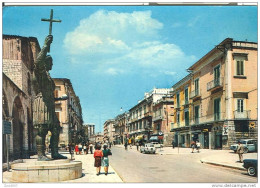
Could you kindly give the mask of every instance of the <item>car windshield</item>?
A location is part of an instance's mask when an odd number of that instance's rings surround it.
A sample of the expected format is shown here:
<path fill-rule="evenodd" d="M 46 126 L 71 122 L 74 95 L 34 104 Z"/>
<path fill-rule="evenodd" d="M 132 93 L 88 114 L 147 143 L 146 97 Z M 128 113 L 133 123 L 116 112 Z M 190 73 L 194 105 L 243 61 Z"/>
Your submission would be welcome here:
<path fill-rule="evenodd" d="M 240 140 L 241 144 L 246 144 L 246 141 L 241 141 Z"/>

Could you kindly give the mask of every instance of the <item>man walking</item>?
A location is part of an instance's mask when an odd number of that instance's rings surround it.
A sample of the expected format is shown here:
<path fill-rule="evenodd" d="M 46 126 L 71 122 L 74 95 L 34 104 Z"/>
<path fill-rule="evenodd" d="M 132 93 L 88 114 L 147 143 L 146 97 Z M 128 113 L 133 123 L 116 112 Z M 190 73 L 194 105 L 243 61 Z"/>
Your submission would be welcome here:
<path fill-rule="evenodd" d="M 238 153 L 239 157 L 239 162 L 241 162 L 242 164 L 243 160 L 244 146 L 242 145 L 240 141 L 238 141 L 238 147 L 236 152 Z"/>

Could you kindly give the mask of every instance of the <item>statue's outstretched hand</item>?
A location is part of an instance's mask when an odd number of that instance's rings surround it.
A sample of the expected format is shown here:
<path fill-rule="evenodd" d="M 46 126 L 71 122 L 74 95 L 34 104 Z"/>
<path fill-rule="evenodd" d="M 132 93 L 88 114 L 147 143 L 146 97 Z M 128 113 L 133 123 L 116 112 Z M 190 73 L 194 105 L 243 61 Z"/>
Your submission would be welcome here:
<path fill-rule="evenodd" d="M 45 40 L 45 44 L 48 46 L 50 46 L 50 44 L 51 44 L 53 40 L 53 36 L 52 35 L 48 35 Z"/>

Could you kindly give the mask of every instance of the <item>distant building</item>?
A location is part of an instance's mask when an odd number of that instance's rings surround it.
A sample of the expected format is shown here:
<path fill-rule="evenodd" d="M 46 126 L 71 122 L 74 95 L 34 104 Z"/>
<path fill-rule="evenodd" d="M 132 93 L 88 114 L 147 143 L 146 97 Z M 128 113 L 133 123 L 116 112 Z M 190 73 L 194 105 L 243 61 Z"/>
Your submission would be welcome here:
<path fill-rule="evenodd" d="M 129 110 L 129 122 L 127 126 L 128 126 L 128 137 L 131 138 L 135 139 L 136 142 L 140 139 L 144 139 L 146 141 L 148 141 L 150 137 L 150 136 L 154 134 L 153 130 L 159 128 L 154 128 L 155 126 L 153 122 L 153 104 L 164 97 L 165 96 L 170 95 L 171 91 L 171 89 L 163 88 L 157 89 L 159 88 L 154 88 L 153 90 L 147 93 L 145 93 L 144 98 L 143 100 L 139 101 L 139 103 L 137 104 Z M 158 122 L 156 125 L 158 127 Z M 153 135 L 156 136 L 158 135 Z"/>
<path fill-rule="evenodd" d="M 114 123 L 115 133 L 114 138 L 115 144 L 124 144 L 125 139 L 127 136 L 126 131 L 127 117 L 127 113 L 123 113 L 119 115 L 115 118 L 115 125 Z"/>
<path fill-rule="evenodd" d="M 76 144 L 80 132 L 82 128 L 83 123 L 82 114 L 82 110 L 79 98 L 75 93 L 75 92 L 71 83 L 69 79 L 65 78 L 53 78 L 56 87 L 55 88 L 55 98 L 60 98 L 68 96 L 66 100 L 59 100 L 55 102 L 55 111 L 58 118 L 59 119 L 61 128 L 59 144 L 61 148 L 62 147 L 67 146 L 70 142 L 74 144 Z"/>
<path fill-rule="evenodd" d="M 104 124 L 103 131 L 104 129 L 104 141 L 113 142 L 114 142 L 115 132 L 115 120 L 113 119 L 109 119 L 111 120 L 107 120 Z"/>
<path fill-rule="evenodd" d="M 96 134 L 95 137 L 95 142 L 105 143 L 104 142 L 104 134 L 100 132 Z"/>
<path fill-rule="evenodd" d="M 85 130 L 85 135 L 86 133 L 89 142 L 94 143 L 95 141 L 95 125 L 90 123 L 86 123 L 88 124 L 84 124 L 83 126 Z"/>

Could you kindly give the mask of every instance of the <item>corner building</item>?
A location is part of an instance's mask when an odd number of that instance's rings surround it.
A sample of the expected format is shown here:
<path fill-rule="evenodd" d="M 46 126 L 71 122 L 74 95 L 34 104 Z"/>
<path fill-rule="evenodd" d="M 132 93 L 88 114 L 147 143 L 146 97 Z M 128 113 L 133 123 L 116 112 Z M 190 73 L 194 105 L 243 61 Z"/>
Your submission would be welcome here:
<path fill-rule="evenodd" d="M 184 119 L 184 122 L 189 121 L 189 125 L 185 124 L 187 134 L 185 139 L 179 134 L 176 134 L 175 141 L 181 141 L 183 147 L 187 147 L 190 145 L 189 141 L 194 140 L 199 140 L 203 148 L 216 149 L 227 149 L 235 142 L 239 139 L 246 138 L 257 138 L 257 50 L 257 43 L 244 41 L 235 41 L 228 37 L 188 69 L 189 74 L 186 79 L 190 81 L 190 89 L 183 94 L 186 99 L 186 93 L 189 93 L 189 111 L 187 114 L 187 109 L 179 113 L 179 116 L 176 112 L 175 122 L 172 131 L 178 133 L 178 119 Z M 176 88 L 173 87 L 175 94 L 175 101 L 178 98 Z"/>

